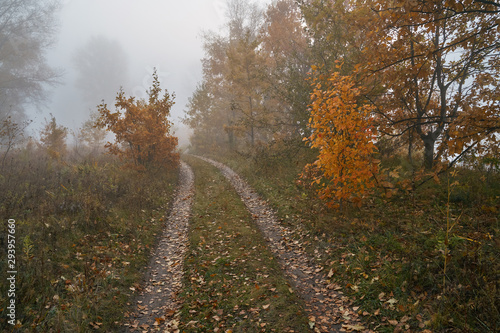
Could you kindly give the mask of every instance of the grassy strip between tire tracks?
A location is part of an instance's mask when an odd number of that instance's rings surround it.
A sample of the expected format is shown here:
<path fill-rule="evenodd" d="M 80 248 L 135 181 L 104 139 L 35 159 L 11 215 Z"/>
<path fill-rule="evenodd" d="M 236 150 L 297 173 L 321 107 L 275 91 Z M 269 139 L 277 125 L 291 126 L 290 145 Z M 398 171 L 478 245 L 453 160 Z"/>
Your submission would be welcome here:
<path fill-rule="evenodd" d="M 183 297 L 184 301 L 180 316 L 180 330 L 187 332 L 303 332 L 308 331 L 308 321 L 303 309 L 302 302 L 284 278 L 276 260 L 266 246 L 265 241 L 257 228 L 252 222 L 252 217 L 232 187 L 215 168 L 204 162 L 194 158 L 186 157 L 187 162 L 194 168 L 196 194 L 193 206 L 190 234 L 190 245 L 185 262 L 185 272 Z"/>

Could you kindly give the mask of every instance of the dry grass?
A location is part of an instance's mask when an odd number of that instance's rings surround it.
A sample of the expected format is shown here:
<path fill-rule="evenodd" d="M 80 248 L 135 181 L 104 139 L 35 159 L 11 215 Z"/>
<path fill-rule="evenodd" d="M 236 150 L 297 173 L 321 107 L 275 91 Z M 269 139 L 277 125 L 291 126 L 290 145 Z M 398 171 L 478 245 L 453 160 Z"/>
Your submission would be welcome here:
<path fill-rule="evenodd" d="M 142 270 L 160 229 L 176 183 L 176 172 L 165 173 L 160 171 L 140 174 L 136 172 L 123 170 L 115 160 L 104 156 L 75 161 L 55 159 L 41 151 L 34 149 L 30 151 L 24 150 L 12 155 L 7 165 L 1 170 L 0 183 L 0 215 L 3 220 L 16 219 L 16 253 L 18 277 L 17 284 L 17 319 L 20 324 L 20 331 L 51 332 L 86 332 L 95 327 L 109 332 L 116 330 L 123 318 L 131 292 L 129 288 L 141 278 Z M 12 328 L 6 321 L 5 311 L 7 299 L 6 287 L 3 283 L 0 295 L 0 328 L 8 330 Z M 6 248 L 6 223 L 0 225 L 0 250 L 4 258 Z M 7 271 L 4 260 L 0 265 L 1 274 Z"/>

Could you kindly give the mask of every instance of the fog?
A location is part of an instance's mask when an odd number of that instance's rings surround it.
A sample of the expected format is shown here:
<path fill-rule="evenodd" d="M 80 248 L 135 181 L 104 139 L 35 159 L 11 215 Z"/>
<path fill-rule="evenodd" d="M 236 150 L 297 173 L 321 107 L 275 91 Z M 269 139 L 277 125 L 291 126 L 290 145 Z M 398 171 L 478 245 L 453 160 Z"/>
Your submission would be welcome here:
<path fill-rule="evenodd" d="M 126 63 L 123 75 L 125 82 L 121 83 L 127 95 L 143 97 L 150 84 L 153 68 L 157 69 L 162 88 L 176 95 L 175 104 L 172 111 L 172 119 L 179 135 L 183 110 L 201 75 L 202 41 L 200 35 L 202 31 L 218 30 L 224 25 L 226 4 L 225 0 L 194 0 L 184 1 L 162 0 L 64 0 L 59 16 L 59 25 L 55 44 L 47 53 L 47 59 L 50 66 L 61 69 L 63 74 L 59 85 L 52 89 L 47 107 L 40 111 L 31 111 L 28 115 L 34 122 L 33 128 L 39 128 L 52 113 L 59 123 L 71 129 L 76 129 L 87 119 L 91 111 L 95 109 L 100 100 L 104 98 L 108 104 L 113 104 L 113 97 L 103 91 L 103 96 L 96 96 L 90 100 L 78 85 L 78 73 L 75 63 L 75 57 L 82 51 L 92 38 L 100 38 L 118 44 L 124 52 Z M 118 87 L 111 87 L 112 91 L 116 92 Z M 108 61 L 114 62 L 112 55 Z M 262 0 L 262 4 L 269 2 Z"/>

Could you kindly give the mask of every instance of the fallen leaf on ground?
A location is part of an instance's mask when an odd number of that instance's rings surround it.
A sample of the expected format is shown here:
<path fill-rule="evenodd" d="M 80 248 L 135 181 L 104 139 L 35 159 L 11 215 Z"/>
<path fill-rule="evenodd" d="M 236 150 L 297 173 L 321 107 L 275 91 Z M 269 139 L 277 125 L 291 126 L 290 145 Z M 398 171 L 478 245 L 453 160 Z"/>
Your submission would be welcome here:
<path fill-rule="evenodd" d="M 360 331 L 364 329 L 365 329 L 365 327 L 361 325 L 353 325 L 343 324 L 342 327 L 343 328 L 347 330 L 356 331 Z"/>

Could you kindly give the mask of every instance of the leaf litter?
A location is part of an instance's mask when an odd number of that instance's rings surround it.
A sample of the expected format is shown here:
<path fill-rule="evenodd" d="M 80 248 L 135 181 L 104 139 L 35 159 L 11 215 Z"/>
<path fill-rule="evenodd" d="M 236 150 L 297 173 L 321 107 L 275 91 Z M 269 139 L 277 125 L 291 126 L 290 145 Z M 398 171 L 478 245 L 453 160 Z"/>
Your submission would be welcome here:
<path fill-rule="evenodd" d="M 184 278 L 184 288 L 181 296 L 183 300 L 179 330 L 183 332 L 307 332 L 307 317 L 304 312 L 303 302 L 297 295 L 288 293 L 289 285 L 275 257 L 267 247 L 266 241 L 253 221 L 250 213 L 232 186 L 216 168 L 209 167 L 202 161 L 196 161 L 190 157 L 196 180 L 195 189 L 196 193 L 189 233 L 190 244 L 185 260 L 184 269 L 187 273 Z"/>
<path fill-rule="evenodd" d="M 187 235 L 194 188 L 194 176 L 190 167 L 181 161 L 178 189 L 160 241 L 150 261 L 142 284 L 130 288 L 138 293 L 134 300 L 133 311 L 124 315 L 128 320 L 124 323 L 126 332 L 162 331 L 173 332 L 177 331 L 178 322 L 177 318 L 180 302 L 178 295 L 182 288 L 183 269 L 184 255 L 187 249 Z"/>

